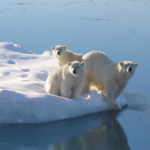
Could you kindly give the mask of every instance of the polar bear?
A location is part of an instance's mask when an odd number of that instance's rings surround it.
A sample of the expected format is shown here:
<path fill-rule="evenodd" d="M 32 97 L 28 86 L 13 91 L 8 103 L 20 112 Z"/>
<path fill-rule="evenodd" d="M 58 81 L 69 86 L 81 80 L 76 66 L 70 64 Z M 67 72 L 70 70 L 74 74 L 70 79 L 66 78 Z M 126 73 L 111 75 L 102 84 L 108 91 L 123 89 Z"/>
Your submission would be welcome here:
<path fill-rule="evenodd" d="M 82 58 L 83 55 L 81 54 L 77 54 L 72 52 L 68 50 L 67 51 L 67 46 L 59 45 L 54 47 L 53 45 L 51 48 L 54 56 L 57 60 L 58 67 L 62 66 L 67 64 L 67 62 L 77 61 L 81 62 Z"/>
<path fill-rule="evenodd" d="M 84 63 L 78 62 L 79 61 L 75 61 L 73 62 L 69 62 L 65 65 L 61 67 L 57 68 L 51 73 L 49 75 L 46 82 L 46 92 L 49 94 L 58 95 L 67 98 L 77 98 L 78 95 L 80 91 L 82 84 L 84 76 Z"/>
<path fill-rule="evenodd" d="M 102 93 L 104 97 L 104 99 L 111 109 L 116 109 L 117 107 L 117 103 L 116 105 L 115 99 L 119 96 L 126 86 L 128 84 L 129 80 L 135 73 L 136 67 L 139 65 L 136 63 L 132 63 L 131 61 L 127 61 L 123 62 L 115 63 L 111 60 L 109 59 L 105 53 L 101 52 L 93 51 L 94 52 L 90 52 L 83 56 L 82 60 L 84 63 L 84 78 L 82 86 L 82 92 L 85 93 L 89 92 L 92 86 L 96 87 L 97 91 L 102 91 Z"/>

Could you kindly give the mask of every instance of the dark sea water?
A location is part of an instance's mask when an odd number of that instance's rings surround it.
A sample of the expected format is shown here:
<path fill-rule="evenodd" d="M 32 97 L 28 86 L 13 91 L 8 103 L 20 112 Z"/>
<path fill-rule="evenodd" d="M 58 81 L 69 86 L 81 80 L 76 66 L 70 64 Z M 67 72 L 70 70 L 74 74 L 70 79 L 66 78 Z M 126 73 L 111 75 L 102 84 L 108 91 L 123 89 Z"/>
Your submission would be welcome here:
<path fill-rule="evenodd" d="M 0 0 L 0 36 L 3 41 L 6 41 L 21 44 L 25 49 L 38 54 L 42 54 L 46 50 L 51 50 L 51 46 L 62 45 L 67 45 L 68 49 L 74 52 L 85 54 L 88 52 L 95 50 L 105 52 L 114 62 L 129 60 L 139 64 L 136 73 L 126 88 L 123 94 L 128 102 L 128 106 L 119 111 L 113 111 L 94 114 L 72 119 L 61 121 L 39 124 L 30 124 L 26 125 L 22 124 L 0 124 L 0 150 L 130 150 L 150 150 L 150 66 L 150 0 L 79 0 L 75 1 L 71 0 L 12 0 Z"/>

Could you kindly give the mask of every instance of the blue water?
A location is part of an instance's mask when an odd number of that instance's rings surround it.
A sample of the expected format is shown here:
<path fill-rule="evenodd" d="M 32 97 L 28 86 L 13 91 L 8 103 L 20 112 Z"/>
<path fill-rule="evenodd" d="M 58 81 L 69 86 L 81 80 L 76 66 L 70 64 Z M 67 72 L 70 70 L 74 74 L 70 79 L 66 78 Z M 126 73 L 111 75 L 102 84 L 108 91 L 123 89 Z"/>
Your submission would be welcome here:
<path fill-rule="evenodd" d="M 84 54 L 90 51 L 96 50 L 105 52 L 114 62 L 130 60 L 139 64 L 136 73 L 125 90 L 124 94 L 129 104 L 124 110 L 115 112 L 102 113 L 64 121 L 34 125 L 0 125 L 0 149 L 27 150 L 44 149 L 57 150 L 61 149 L 68 150 L 102 150 L 121 149 L 150 150 L 150 145 L 149 141 L 150 137 L 150 104 L 149 106 L 150 99 L 149 95 L 150 87 L 150 77 L 149 79 L 150 70 L 149 66 L 150 62 L 150 0 L 79 0 L 75 1 L 71 0 L 50 0 L 34 0 L 30 1 L 26 0 L 16 0 L 12 1 L 8 0 L 0 0 L 0 36 L 3 41 L 6 41 L 21 44 L 25 49 L 41 55 L 46 50 L 51 50 L 51 46 L 62 45 L 67 45 L 68 49 L 74 52 Z"/>

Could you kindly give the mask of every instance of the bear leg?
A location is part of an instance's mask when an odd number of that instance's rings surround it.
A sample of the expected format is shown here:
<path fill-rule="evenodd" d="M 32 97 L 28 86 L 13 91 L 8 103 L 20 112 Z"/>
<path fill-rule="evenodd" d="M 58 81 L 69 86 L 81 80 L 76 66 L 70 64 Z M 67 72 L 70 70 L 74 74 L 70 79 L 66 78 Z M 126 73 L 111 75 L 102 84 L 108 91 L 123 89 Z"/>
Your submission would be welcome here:
<path fill-rule="evenodd" d="M 61 83 L 60 92 L 61 96 L 66 98 L 70 98 L 71 94 L 71 87 L 64 83 Z"/>
<path fill-rule="evenodd" d="M 82 86 L 76 86 L 72 88 L 72 91 L 71 98 L 77 98 L 78 95 L 80 91 L 81 87 Z"/>
<path fill-rule="evenodd" d="M 83 80 L 82 87 L 82 89 L 81 90 L 83 94 L 90 92 L 90 79 L 89 78 L 85 76 Z"/>
<path fill-rule="evenodd" d="M 118 107 L 114 99 L 114 91 L 110 90 L 112 89 L 108 89 L 104 92 L 105 94 L 104 95 L 104 99 L 110 108 L 111 109 L 116 109 Z"/>
<path fill-rule="evenodd" d="M 116 99 L 123 91 L 128 83 L 128 82 L 121 84 L 118 88 L 115 93 L 114 99 L 116 100 Z"/>

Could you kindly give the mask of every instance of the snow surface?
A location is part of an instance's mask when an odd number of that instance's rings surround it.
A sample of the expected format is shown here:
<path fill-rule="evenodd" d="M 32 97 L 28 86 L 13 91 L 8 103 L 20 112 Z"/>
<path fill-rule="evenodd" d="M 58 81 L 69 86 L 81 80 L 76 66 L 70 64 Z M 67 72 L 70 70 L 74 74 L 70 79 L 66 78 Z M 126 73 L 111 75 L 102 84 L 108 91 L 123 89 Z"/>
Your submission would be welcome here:
<path fill-rule="evenodd" d="M 53 56 L 51 51 L 46 51 L 41 55 L 37 55 L 27 51 L 20 45 L 7 42 L 0 41 L 0 123 L 39 123 L 67 119 L 84 115 L 104 111 L 108 111 L 109 109 L 107 104 L 103 100 L 101 94 L 94 91 L 85 95 L 80 94 L 78 99 L 68 99 L 61 97 L 53 95 L 48 95 L 45 90 L 45 83 L 49 73 L 53 71 L 57 66 L 56 60 Z M 128 103 L 121 94 L 116 101 L 119 108 L 120 109 Z"/>

